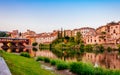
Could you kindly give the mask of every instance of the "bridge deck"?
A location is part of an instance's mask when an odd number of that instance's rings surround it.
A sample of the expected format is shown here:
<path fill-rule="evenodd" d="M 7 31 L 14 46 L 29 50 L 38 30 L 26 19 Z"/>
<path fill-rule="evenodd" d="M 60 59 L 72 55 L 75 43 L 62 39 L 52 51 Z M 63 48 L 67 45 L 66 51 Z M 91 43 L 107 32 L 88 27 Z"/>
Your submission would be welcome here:
<path fill-rule="evenodd" d="M 29 39 L 25 38 L 16 38 L 4 37 L 0 37 L 0 42 L 29 42 Z"/>

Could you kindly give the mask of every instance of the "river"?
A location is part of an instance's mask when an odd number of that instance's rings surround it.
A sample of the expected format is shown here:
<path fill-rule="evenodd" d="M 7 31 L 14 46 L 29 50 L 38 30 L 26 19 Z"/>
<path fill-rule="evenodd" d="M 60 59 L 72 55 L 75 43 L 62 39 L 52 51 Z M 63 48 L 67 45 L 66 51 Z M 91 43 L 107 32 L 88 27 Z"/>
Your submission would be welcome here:
<path fill-rule="evenodd" d="M 84 62 L 86 63 L 90 62 L 88 63 L 92 63 L 95 67 L 99 67 L 98 66 L 110 69 L 120 69 L 120 56 L 118 52 L 116 51 L 112 52 L 107 52 L 95 54 L 96 53 L 84 53 L 82 56 L 78 57 L 71 58 L 67 57 L 66 60 L 67 61 L 77 61 L 77 59 L 79 59 Z M 48 50 L 40 50 L 38 49 L 37 53 L 36 51 L 36 56 L 42 56 L 52 58 L 58 58 L 52 51 Z M 8 49 L 5 51 L 10 52 L 12 51 L 13 52 L 18 52 L 25 51 L 29 52 L 30 50 L 26 48 L 22 48 L 18 49 L 19 48 L 15 49 Z"/>

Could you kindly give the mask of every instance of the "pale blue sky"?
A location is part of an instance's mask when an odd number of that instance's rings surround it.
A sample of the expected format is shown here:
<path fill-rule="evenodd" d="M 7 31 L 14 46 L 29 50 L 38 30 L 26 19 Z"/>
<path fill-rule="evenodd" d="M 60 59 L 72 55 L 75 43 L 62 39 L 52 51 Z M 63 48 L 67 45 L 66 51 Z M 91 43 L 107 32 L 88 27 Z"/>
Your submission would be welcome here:
<path fill-rule="evenodd" d="M 38 33 L 44 32 L 48 32 L 54 30 L 60 29 L 61 27 L 64 29 L 72 29 L 84 27 L 91 27 L 96 28 L 109 22 L 114 21 L 120 21 L 120 0 L 0 0 L 0 30 L 9 31 L 13 31 L 11 30 L 17 29 L 22 32 L 27 31 L 25 30 L 30 29 Z"/>

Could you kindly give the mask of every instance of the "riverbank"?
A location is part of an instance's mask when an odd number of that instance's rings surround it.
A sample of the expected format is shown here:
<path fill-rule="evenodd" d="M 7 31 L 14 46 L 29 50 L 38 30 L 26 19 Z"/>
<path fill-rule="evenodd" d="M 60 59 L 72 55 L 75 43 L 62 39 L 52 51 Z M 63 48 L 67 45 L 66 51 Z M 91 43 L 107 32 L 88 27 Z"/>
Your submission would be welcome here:
<path fill-rule="evenodd" d="M 56 74 L 57 75 L 77 75 L 71 72 L 67 69 L 63 70 L 57 70 L 56 66 L 52 66 L 51 64 L 43 62 L 44 61 L 39 61 L 42 67 L 43 68 L 52 72 Z"/>
<path fill-rule="evenodd" d="M 53 73 L 52 73 L 49 71 L 42 68 L 41 69 L 41 65 L 38 61 L 37 63 L 33 58 L 28 58 L 24 57 L 14 54 L 9 53 L 2 51 L 0 51 L 0 55 L 4 58 L 12 74 L 13 75 L 57 75 Z"/>
<path fill-rule="evenodd" d="M 79 75 L 99 75 L 97 74 L 102 75 L 120 75 L 120 70 L 115 70 L 107 69 L 97 66 L 95 66 L 89 63 L 85 63 L 81 61 L 79 62 L 68 62 L 58 59 L 52 59 L 44 57 L 39 57 L 38 56 L 37 61 L 41 61 L 39 62 L 42 63 L 43 67 L 55 72 L 55 71 L 59 71 L 58 72 L 60 75 L 64 75 L 64 74 L 67 75 L 76 75 L 74 74 Z M 63 74 L 61 74 L 59 73 L 62 73 L 63 71 Z M 44 60 L 45 63 L 43 63 Z"/>

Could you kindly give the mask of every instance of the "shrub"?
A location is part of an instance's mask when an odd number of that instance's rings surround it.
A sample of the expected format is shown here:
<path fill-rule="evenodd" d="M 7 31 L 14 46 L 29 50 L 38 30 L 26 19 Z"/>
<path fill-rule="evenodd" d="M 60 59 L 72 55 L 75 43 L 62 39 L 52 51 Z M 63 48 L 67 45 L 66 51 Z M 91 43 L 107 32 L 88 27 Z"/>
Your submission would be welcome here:
<path fill-rule="evenodd" d="M 67 63 L 63 62 L 57 64 L 57 69 L 60 70 L 68 69 L 68 67 Z"/>
<path fill-rule="evenodd" d="M 70 71 L 75 73 L 79 74 L 79 69 L 81 68 L 78 66 L 82 64 L 75 62 L 74 62 L 70 64 Z"/>
<path fill-rule="evenodd" d="M 71 71 L 78 74 L 79 75 L 93 75 L 94 71 L 94 67 L 90 64 L 88 64 L 80 62 L 74 62 L 70 64 L 70 71 Z"/>
<path fill-rule="evenodd" d="M 36 61 L 43 61 L 44 59 L 44 57 L 37 57 Z"/>
<path fill-rule="evenodd" d="M 50 59 L 46 57 L 44 58 L 44 62 L 49 63 L 50 61 Z"/>
<path fill-rule="evenodd" d="M 56 65 L 56 60 L 52 60 L 50 61 L 51 65 Z"/>
<path fill-rule="evenodd" d="M 30 58 L 30 54 L 26 52 L 21 52 L 21 54 L 19 55 Z"/>
<path fill-rule="evenodd" d="M 0 50 L 0 53 L 3 53 L 4 51 L 5 50 Z"/>
<path fill-rule="evenodd" d="M 102 68 L 98 67 L 99 68 L 94 68 L 94 75 L 106 75 L 107 74 L 107 70 L 106 70 Z M 108 73 L 108 75 L 109 75 L 109 74 Z"/>

